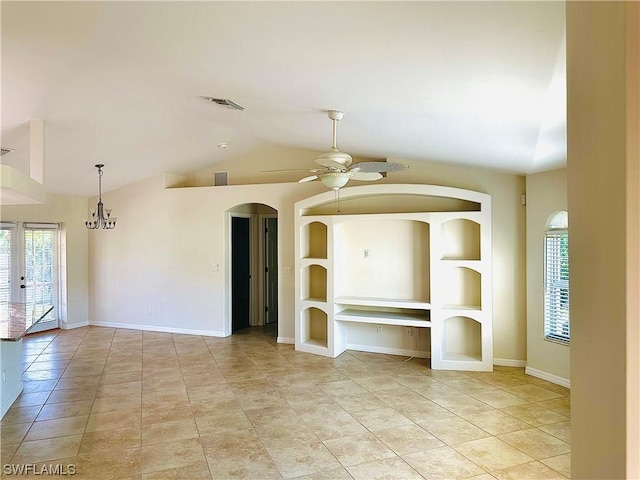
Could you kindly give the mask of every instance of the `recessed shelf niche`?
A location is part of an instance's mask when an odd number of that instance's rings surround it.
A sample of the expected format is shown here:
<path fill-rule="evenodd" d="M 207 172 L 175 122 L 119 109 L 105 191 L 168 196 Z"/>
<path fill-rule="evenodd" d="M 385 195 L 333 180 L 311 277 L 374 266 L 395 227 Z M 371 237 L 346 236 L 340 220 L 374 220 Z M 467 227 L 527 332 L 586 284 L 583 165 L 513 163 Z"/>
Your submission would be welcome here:
<path fill-rule="evenodd" d="M 464 267 L 447 267 L 443 269 L 441 277 L 446 287 L 442 291 L 443 306 L 447 309 L 470 309 L 481 310 L 482 306 L 482 285 L 480 272 Z"/>
<path fill-rule="evenodd" d="M 302 258 L 306 258 L 327 259 L 327 226 L 323 223 L 315 221 L 309 223 L 303 227 L 303 231 L 300 238 L 301 240 L 301 250 Z"/>
<path fill-rule="evenodd" d="M 441 227 L 442 255 L 442 260 L 480 260 L 480 225 L 476 222 L 466 219 L 453 219 L 443 223 Z"/>
<path fill-rule="evenodd" d="M 444 330 L 442 350 L 444 360 L 469 360 L 480 361 L 482 358 L 482 351 L 481 324 L 477 321 L 471 318 L 463 316 L 455 316 L 444 319 Z"/>
<path fill-rule="evenodd" d="M 309 301 L 326 302 L 327 300 L 327 270 L 323 267 L 319 265 L 310 265 L 302 270 L 300 281 L 301 281 L 301 286 L 302 298 Z"/>
<path fill-rule="evenodd" d="M 336 262 L 336 295 L 342 297 L 369 298 L 373 299 L 380 298 L 429 302 L 429 276 L 424 273 L 429 271 L 429 226 L 426 222 L 412 220 L 376 219 L 371 218 L 340 222 L 336 230 L 335 252 Z"/>
<path fill-rule="evenodd" d="M 312 307 L 305 309 L 302 313 L 301 338 L 302 342 L 311 345 L 327 348 L 328 346 L 328 318 L 326 313 L 318 308 Z"/>

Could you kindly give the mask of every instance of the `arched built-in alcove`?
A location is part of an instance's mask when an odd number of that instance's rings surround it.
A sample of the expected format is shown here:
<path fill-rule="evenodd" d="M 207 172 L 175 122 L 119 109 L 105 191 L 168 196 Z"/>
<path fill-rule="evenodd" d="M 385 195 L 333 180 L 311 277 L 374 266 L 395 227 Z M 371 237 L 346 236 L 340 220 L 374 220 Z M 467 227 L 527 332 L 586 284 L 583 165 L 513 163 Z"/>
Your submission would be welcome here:
<path fill-rule="evenodd" d="M 493 369 L 491 265 L 491 197 L 483 193 L 443 186 L 378 184 L 341 189 L 339 212 L 334 192 L 319 194 L 296 203 L 296 273 L 302 276 L 296 285 L 296 349 L 335 358 L 347 349 L 431 358 L 431 368 L 436 369 L 489 371 Z M 313 322 L 326 327 L 327 344 L 305 340 Z M 321 274 L 326 276 L 326 300 L 311 291 L 311 278 L 322 284 Z M 326 243 L 326 259 L 311 242 L 311 237 Z M 326 313 L 326 323 L 311 319 L 320 315 L 309 313 L 313 306 Z M 430 327 L 430 335 L 421 334 Z M 410 342 L 407 337 L 419 337 Z M 429 338 L 430 352 L 426 347 Z"/>

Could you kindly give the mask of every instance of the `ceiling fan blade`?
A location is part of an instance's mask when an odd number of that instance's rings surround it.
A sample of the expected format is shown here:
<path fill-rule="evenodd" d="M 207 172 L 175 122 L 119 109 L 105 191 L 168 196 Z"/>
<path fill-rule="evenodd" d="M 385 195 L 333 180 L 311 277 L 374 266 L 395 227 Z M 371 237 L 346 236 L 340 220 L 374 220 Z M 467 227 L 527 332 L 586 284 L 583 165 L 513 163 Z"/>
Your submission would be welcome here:
<path fill-rule="evenodd" d="M 278 169 L 274 170 L 270 170 L 260 171 L 260 173 L 272 173 L 291 172 L 303 172 L 318 173 L 324 171 L 324 169 Z"/>
<path fill-rule="evenodd" d="M 356 171 L 352 171 L 353 174 L 351 178 L 354 180 L 367 181 L 373 181 L 381 179 L 383 177 L 380 173 L 376 172 L 368 172 Z"/>
<path fill-rule="evenodd" d="M 298 179 L 298 183 L 304 183 L 308 182 L 313 181 L 319 178 L 318 175 L 312 175 L 300 179 L 299 181 Z"/>
<path fill-rule="evenodd" d="M 356 172 L 388 172 L 404 170 L 408 168 L 408 165 L 404 164 L 397 163 L 383 162 L 361 162 L 351 166 L 350 170 Z"/>

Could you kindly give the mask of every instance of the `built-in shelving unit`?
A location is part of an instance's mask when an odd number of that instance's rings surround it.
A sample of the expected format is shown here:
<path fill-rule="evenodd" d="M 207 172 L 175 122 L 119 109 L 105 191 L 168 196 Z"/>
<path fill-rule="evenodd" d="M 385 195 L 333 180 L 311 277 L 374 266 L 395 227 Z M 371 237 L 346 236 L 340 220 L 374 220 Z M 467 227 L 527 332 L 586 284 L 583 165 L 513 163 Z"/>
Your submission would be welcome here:
<path fill-rule="evenodd" d="M 416 341 L 411 354 L 417 356 L 430 356 L 432 369 L 491 371 L 493 362 L 491 293 L 491 204 L 489 194 L 433 185 L 391 185 L 386 184 L 341 189 L 341 213 L 335 211 L 333 191 L 295 203 L 296 236 L 296 349 L 335 358 L 349 348 L 401 354 L 407 350 L 397 329 L 403 327 L 411 336 L 416 328 L 431 334 L 414 333 L 429 342 Z M 356 325 L 374 325 L 374 339 Z"/>

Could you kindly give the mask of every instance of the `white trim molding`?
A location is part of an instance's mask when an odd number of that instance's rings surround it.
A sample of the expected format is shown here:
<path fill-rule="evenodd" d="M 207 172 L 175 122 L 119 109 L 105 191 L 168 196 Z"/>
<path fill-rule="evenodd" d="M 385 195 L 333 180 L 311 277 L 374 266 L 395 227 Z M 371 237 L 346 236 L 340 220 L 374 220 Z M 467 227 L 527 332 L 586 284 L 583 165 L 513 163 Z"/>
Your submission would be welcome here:
<path fill-rule="evenodd" d="M 570 379 L 563 378 L 546 372 L 529 367 L 525 367 L 525 373 L 527 374 L 550 382 L 570 389 Z"/>
<path fill-rule="evenodd" d="M 288 344 L 295 344 L 295 339 L 291 337 L 282 337 L 278 336 L 277 339 L 277 343 Z"/>
<path fill-rule="evenodd" d="M 494 358 L 492 363 L 496 366 L 498 366 L 517 367 L 522 368 L 526 367 L 526 361 L 524 360 L 507 359 L 501 358 Z"/>
<path fill-rule="evenodd" d="M 81 322 L 71 323 L 72 324 L 65 322 L 61 323 L 60 328 L 64 330 L 69 330 L 77 328 L 89 326 L 89 322 L 85 320 L 85 321 Z"/>

